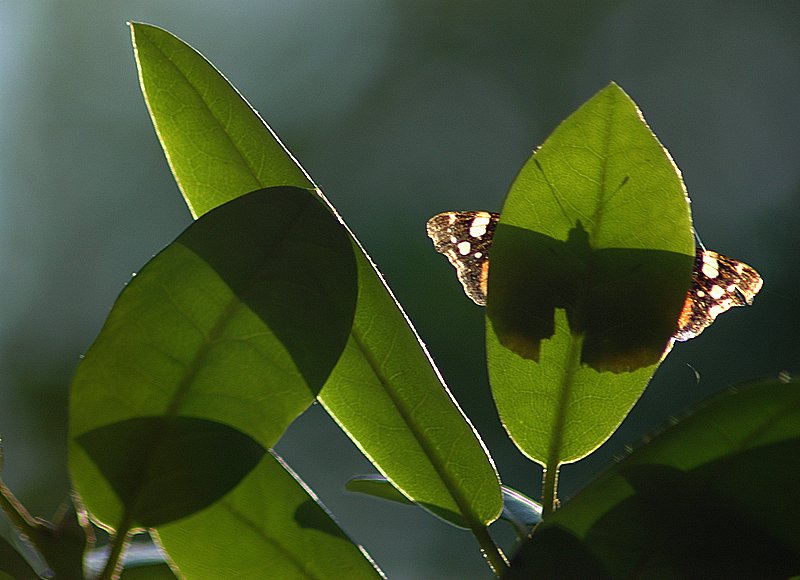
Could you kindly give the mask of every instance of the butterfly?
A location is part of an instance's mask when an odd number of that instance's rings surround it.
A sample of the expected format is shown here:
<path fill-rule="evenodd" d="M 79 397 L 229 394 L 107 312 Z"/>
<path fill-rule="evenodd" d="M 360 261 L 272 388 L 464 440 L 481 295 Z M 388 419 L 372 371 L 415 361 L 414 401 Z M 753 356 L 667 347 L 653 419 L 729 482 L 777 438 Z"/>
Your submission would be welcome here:
<path fill-rule="evenodd" d="M 691 283 L 673 335 L 675 341 L 685 341 L 697 336 L 722 313 L 736 306 L 750 305 L 762 287 L 764 281 L 755 269 L 744 263 L 697 246 Z M 465 292 L 476 304 L 485 306 L 488 287 L 489 253 L 500 214 L 486 211 L 441 212 L 427 221 L 427 233 L 433 242 L 437 252 L 444 254 L 455 268 Z"/>

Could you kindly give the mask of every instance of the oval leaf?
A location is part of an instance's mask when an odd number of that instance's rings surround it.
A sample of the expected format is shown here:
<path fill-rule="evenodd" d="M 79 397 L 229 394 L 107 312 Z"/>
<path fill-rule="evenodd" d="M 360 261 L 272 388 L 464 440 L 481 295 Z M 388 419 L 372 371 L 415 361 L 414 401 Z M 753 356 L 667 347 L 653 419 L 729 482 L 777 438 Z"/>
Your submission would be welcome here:
<path fill-rule="evenodd" d="M 146 565 L 129 568 L 126 567 L 121 574 L 121 580 L 174 580 L 177 578 L 173 572 L 167 564 L 154 564 L 150 565 Z"/>
<path fill-rule="evenodd" d="M 359 295 L 354 325 L 345 352 L 319 397 L 325 408 L 372 462 L 409 497 L 444 517 L 454 514 L 484 525 L 498 517 L 502 507 L 498 477 L 483 445 L 446 388 L 417 335 L 367 255 L 353 237 L 358 267 Z M 289 183 L 306 188 L 314 184 L 249 105 L 202 56 L 170 33 L 147 24 L 131 25 L 143 91 L 166 154 L 188 204 L 197 215 L 252 188 Z M 193 94 L 189 110 L 180 95 Z M 188 121 L 180 115 L 188 111 L 194 117 Z M 185 138 L 187 126 L 192 127 L 191 138 Z M 201 169 L 194 161 L 200 157 L 204 160 Z"/>
<path fill-rule="evenodd" d="M 559 126 L 521 171 L 507 198 L 493 242 L 487 309 L 487 350 L 492 391 L 505 428 L 518 447 L 530 458 L 548 468 L 578 460 L 594 450 L 613 433 L 641 394 L 670 345 L 689 283 L 694 253 L 688 202 L 679 174 L 672 161 L 643 120 L 633 101 L 613 83 L 595 96 Z"/>
<path fill-rule="evenodd" d="M 310 405 L 340 356 L 352 324 L 357 288 L 352 246 L 345 232 L 313 193 L 298 188 L 280 187 L 257 192 L 223 205 L 192 225 L 172 244 L 150 261 L 121 294 L 99 335 L 76 372 L 71 391 L 70 422 L 71 437 L 70 464 L 73 481 L 92 515 L 115 529 L 122 518 L 145 525 L 163 521 L 167 513 L 139 502 L 159 495 L 148 479 L 164 480 L 154 471 L 166 468 L 152 449 L 172 449 L 167 462 L 175 460 L 173 437 L 177 428 L 182 433 L 181 445 L 209 434 L 205 427 L 190 434 L 186 421 L 177 423 L 177 417 L 199 418 L 233 427 L 266 449 L 275 443 L 288 425 Z M 116 493 L 131 470 L 144 474 L 133 489 L 126 489 L 122 497 Z M 219 481 L 211 486 L 218 496 L 226 491 Z M 221 457 L 207 456 L 209 472 Z M 101 441 L 109 429 L 121 438 Z M 234 443 L 228 436 L 221 447 Z M 252 453 L 245 453 L 245 462 L 252 460 Z"/>

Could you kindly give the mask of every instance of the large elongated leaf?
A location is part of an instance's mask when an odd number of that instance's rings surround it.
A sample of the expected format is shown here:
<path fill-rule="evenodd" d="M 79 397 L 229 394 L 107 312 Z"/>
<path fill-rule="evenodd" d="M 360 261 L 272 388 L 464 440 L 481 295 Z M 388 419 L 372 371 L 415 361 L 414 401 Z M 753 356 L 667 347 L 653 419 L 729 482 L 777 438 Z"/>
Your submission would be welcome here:
<path fill-rule="evenodd" d="M 154 26 L 132 23 L 131 28 L 142 90 L 155 128 L 175 178 L 192 213 L 196 217 L 240 195 L 263 187 L 289 185 L 307 188 L 312 184 L 298 164 L 285 162 L 286 150 L 266 125 L 214 67 L 200 55 L 168 33 Z M 260 175 L 270 175 L 268 182 Z"/>
<path fill-rule="evenodd" d="M 356 300 L 356 270 L 350 239 L 314 193 L 294 187 L 276 187 L 252 193 L 218 208 L 190 226 L 177 240 L 149 262 L 120 295 L 103 329 L 81 363 L 72 384 L 70 414 L 70 467 L 75 486 L 92 514 L 110 527 L 153 526 L 181 518 L 221 497 L 247 473 L 292 421 L 311 404 L 338 360 L 350 332 Z"/>
<path fill-rule="evenodd" d="M 610 436 L 637 400 L 669 346 L 688 286 L 694 252 L 687 197 L 675 166 L 644 121 L 632 100 L 613 83 L 595 96 L 559 126 L 521 171 L 507 198 L 493 243 L 487 309 L 487 349 L 492 390 L 503 424 L 518 447 L 533 460 L 551 468 L 584 457 Z"/>
<path fill-rule="evenodd" d="M 358 268 L 359 293 L 354 326 L 343 355 L 318 398 L 327 410 L 369 458 L 406 495 L 443 517 L 482 523 L 492 522 L 501 511 L 502 503 L 497 475 L 478 437 L 450 395 L 411 326 L 366 254 L 353 238 Z M 248 104 L 201 55 L 171 34 L 150 25 L 132 24 L 132 30 L 143 91 L 166 154 L 186 200 L 196 215 L 257 187 L 284 184 L 312 187 L 310 179 Z M 202 156 L 203 164 L 194 162 Z"/>
<path fill-rule="evenodd" d="M 508 578 L 553 577 L 629 578 L 634 577 L 700 577 L 785 578 L 800 574 L 800 497 L 796 478 L 800 470 L 800 383 L 766 380 L 718 396 L 646 444 L 609 470 L 547 519 L 515 558 Z M 575 556 L 565 559 L 562 555 L 568 552 Z"/>

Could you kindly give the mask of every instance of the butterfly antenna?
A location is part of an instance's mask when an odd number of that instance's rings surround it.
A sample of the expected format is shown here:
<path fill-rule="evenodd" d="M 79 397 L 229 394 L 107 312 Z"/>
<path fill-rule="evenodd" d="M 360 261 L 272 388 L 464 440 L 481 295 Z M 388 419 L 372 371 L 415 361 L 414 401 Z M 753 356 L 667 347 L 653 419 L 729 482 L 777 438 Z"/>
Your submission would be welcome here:
<path fill-rule="evenodd" d="M 697 230 L 693 227 L 693 232 L 696 242 L 696 246 L 702 250 L 702 251 L 706 251 L 706 248 L 702 242 L 698 233 L 697 234 Z"/>

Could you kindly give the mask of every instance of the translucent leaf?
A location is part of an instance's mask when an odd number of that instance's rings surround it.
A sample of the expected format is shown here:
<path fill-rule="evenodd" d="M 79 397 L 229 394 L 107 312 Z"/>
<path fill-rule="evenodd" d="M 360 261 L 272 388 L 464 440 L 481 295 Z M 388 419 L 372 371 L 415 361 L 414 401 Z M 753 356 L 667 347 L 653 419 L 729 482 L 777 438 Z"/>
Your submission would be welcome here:
<path fill-rule="evenodd" d="M 152 527 L 182 518 L 210 505 L 228 492 L 259 462 L 265 452 L 264 448 L 245 434 L 226 425 L 203 419 L 179 417 L 150 417 L 134 418 L 104 426 L 82 434 L 75 439 L 99 469 L 122 503 L 136 526 Z"/>
<path fill-rule="evenodd" d="M 312 192 L 294 187 L 278 187 L 255 192 L 216 209 L 189 227 L 179 238 L 149 262 L 120 295 L 100 333 L 77 370 L 71 389 L 70 422 L 70 466 L 74 484 L 92 515 L 114 529 L 121 523 L 148 526 L 186 515 L 186 509 L 202 506 L 225 494 L 278 439 L 286 427 L 311 404 L 339 358 L 351 329 L 356 296 L 356 275 L 352 247 L 345 232 Z M 174 511 L 170 506 L 192 476 L 203 478 L 194 507 L 190 500 Z M 184 462 L 191 455 L 195 465 Z"/>
<path fill-rule="evenodd" d="M 318 398 L 326 409 L 365 454 L 405 495 L 445 517 L 455 513 L 483 525 L 492 521 L 500 514 L 502 503 L 497 474 L 480 440 L 453 400 L 412 327 L 360 245 L 352 238 L 358 269 L 359 292 L 354 325 L 342 357 Z M 144 24 L 131 25 L 143 92 L 166 154 L 182 192 L 195 216 L 255 188 L 285 184 L 311 188 L 313 183 L 262 120 L 213 66 L 193 49 L 164 30 Z"/>
<path fill-rule="evenodd" d="M 689 283 L 694 254 L 688 203 L 681 179 L 672 161 L 643 120 L 633 101 L 613 83 L 598 93 L 558 127 L 520 172 L 507 198 L 493 242 L 487 308 L 487 350 L 492 390 L 503 424 L 515 443 L 529 457 L 547 467 L 578 460 L 595 449 L 612 434 L 638 399 L 669 347 Z"/>

